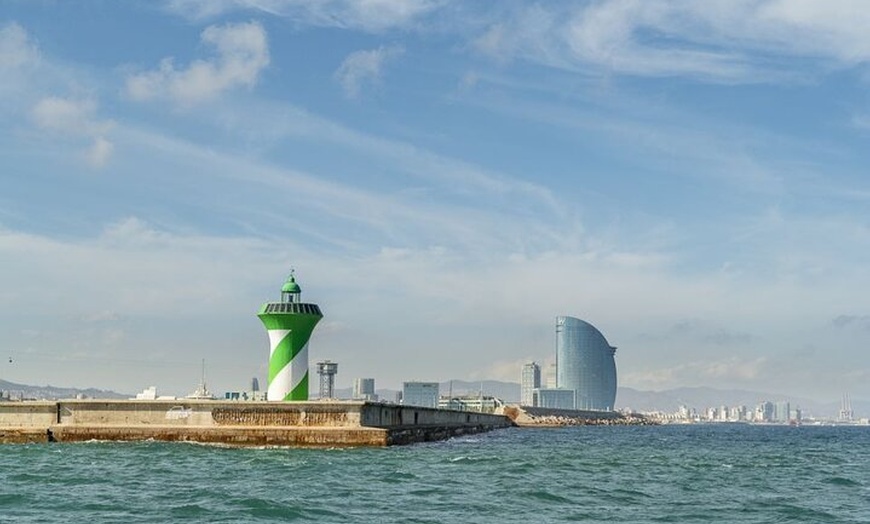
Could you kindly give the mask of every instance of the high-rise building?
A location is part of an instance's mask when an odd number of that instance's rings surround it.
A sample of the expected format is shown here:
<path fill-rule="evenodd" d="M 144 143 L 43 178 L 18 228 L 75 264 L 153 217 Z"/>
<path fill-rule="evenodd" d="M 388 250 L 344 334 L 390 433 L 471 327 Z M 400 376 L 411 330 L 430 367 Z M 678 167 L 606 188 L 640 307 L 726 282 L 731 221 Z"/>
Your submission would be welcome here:
<path fill-rule="evenodd" d="M 772 422 L 774 419 L 774 407 L 773 402 L 766 401 L 759 403 L 757 407 L 756 406 L 754 421 L 757 422 Z"/>
<path fill-rule="evenodd" d="M 354 380 L 353 387 L 353 399 L 360 400 L 367 400 L 374 401 L 379 399 L 375 391 L 375 378 L 358 378 Z"/>
<path fill-rule="evenodd" d="M 281 291 L 281 301 L 266 303 L 261 307 L 258 315 L 267 330 L 270 342 L 267 400 L 272 401 L 286 400 L 301 401 L 308 400 L 309 389 L 308 342 L 314 328 L 323 316 L 317 304 L 301 303 L 301 290 L 292 271 Z"/>
<path fill-rule="evenodd" d="M 439 384 L 436 382 L 404 382 L 402 392 L 402 405 L 437 408 L 439 399 Z"/>
<path fill-rule="evenodd" d="M 841 422 L 852 422 L 854 417 L 854 413 L 852 409 L 850 396 L 848 394 L 844 394 L 841 404 L 841 407 L 838 413 L 838 420 Z"/>
<path fill-rule="evenodd" d="M 774 409 L 773 422 L 786 423 L 790 422 L 791 418 L 791 414 L 790 403 L 786 401 L 781 401 L 774 403 Z"/>
<path fill-rule="evenodd" d="M 573 317 L 559 316 L 556 320 L 556 346 L 557 388 L 573 390 L 575 398 L 574 409 L 585 410 L 614 410 L 617 385 L 615 358 L 616 347 L 610 345 L 598 329 L 584 321 Z"/>
<path fill-rule="evenodd" d="M 541 387 L 541 367 L 535 362 L 531 362 L 523 365 L 521 376 L 521 394 L 520 405 L 525 406 L 534 406 L 534 397 L 533 393 L 534 389 Z"/>

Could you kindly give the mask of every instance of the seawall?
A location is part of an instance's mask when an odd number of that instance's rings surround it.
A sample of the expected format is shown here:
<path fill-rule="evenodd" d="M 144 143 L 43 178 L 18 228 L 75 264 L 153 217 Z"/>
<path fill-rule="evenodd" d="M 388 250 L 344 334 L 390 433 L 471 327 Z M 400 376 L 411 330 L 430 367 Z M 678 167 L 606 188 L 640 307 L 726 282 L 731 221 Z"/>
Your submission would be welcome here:
<path fill-rule="evenodd" d="M 133 441 L 138 440 L 185 441 L 246 446 L 308 446 L 321 447 L 386 446 L 444 439 L 459 435 L 484 432 L 514 425 L 506 416 L 357 401 L 263 402 L 219 401 L 180 399 L 176 400 L 82 400 L 0 402 L 0 443 L 43 442 L 72 442 L 94 440 Z"/>

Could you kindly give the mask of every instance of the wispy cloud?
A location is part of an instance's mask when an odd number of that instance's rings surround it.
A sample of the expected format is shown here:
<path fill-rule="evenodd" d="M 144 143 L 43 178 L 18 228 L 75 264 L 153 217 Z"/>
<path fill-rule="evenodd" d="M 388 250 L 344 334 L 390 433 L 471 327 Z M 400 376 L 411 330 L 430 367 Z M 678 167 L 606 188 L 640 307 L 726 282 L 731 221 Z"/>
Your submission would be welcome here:
<path fill-rule="evenodd" d="M 133 100 L 168 99 L 182 106 L 187 106 L 215 98 L 226 91 L 240 87 L 251 88 L 256 84 L 260 74 L 270 61 L 266 31 L 258 22 L 209 26 L 201 34 L 201 41 L 216 50 L 216 56 L 210 59 L 193 61 L 186 67 L 176 68 L 173 58 L 163 58 L 157 70 L 129 75 L 126 81 L 126 92 Z"/>
<path fill-rule="evenodd" d="M 166 188 L 193 183 L 205 169 L 211 179 L 242 185 L 248 198 L 223 199 L 216 195 L 210 209 L 224 208 L 230 217 L 238 216 L 254 222 L 261 233 L 266 225 L 270 228 L 290 228 L 299 234 L 351 250 L 366 246 L 392 245 L 423 246 L 440 245 L 466 249 L 483 254 L 497 246 L 515 250 L 528 243 L 564 243 L 567 239 L 553 230 L 549 222 L 552 210 L 539 220 L 516 215 L 515 209 L 555 204 L 555 198 L 536 186 L 480 170 L 474 166 L 405 145 L 353 132 L 339 126 L 314 119 L 311 126 L 303 126 L 322 140 L 335 141 L 337 150 L 363 150 L 366 154 L 360 158 L 366 162 L 387 160 L 400 173 L 389 190 L 371 188 L 353 181 L 332 181 L 330 177 L 274 165 L 267 161 L 261 161 L 139 129 L 119 128 L 116 133 L 124 139 L 124 147 L 137 156 L 153 158 L 160 157 L 172 164 L 188 165 L 192 162 L 200 167 L 183 177 L 173 176 L 161 181 Z M 426 194 L 403 190 L 407 176 L 422 180 L 439 190 L 443 187 L 464 195 L 464 200 L 440 202 L 427 199 Z M 282 194 L 294 194 L 296 212 L 319 218 L 310 224 L 282 211 Z M 344 133 L 348 136 L 327 138 L 319 133 Z M 514 209 L 503 209 L 502 201 L 516 202 Z M 328 127 L 317 131 L 318 122 Z M 568 223 L 564 229 L 571 230 L 575 225 Z M 297 125 L 306 123 L 295 118 Z"/>
<path fill-rule="evenodd" d="M 653 340 L 657 339 L 667 342 L 683 342 L 690 341 L 704 345 L 725 346 L 745 346 L 754 341 L 753 335 L 737 329 L 719 326 L 716 321 L 707 321 L 697 318 L 680 320 L 670 327 L 665 333 L 650 335 L 648 339 Z"/>
<path fill-rule="evenodd" d="M 91 146 L 86 152 L 86 160 L 91 166 L 98 167 L 102 167 L 106 165 L 112 154 L 115 146 L 108 140 L 101 136 L 95 138 Z"/>
<path fill-rule="evenodd" d="M 689 385 L 709 385 L 720 386 L 724 384 L 747 384 L 767 374 L 770 370 L 770 364 L 765 356 L 746 359 L 735 357 L 730 357 L 724 359 L 689 362 L 670 367 L 663 367 L 627 373 L 622 378 L 623 383 L 635 385 L 642 388 L 659 389 L 672 387 L 676 384 Z"/>
<path fill-rule="evenodd" d="M 365 162 L 374 162 L 389 174 L 389 191 L 381 191 L 379 197 L 414 201 L 412 207 L 421 211 L 429 207 L 428 199 L 419 201 L 432 192 L 449 197 L 447 208 L 428 217 L 436 224 L 444 220 L 452 222 L 458 208 L 484 218 L 481 208 L 494 208 L 514 216 L 518 211 L 531 209 L 547 217 L 557 216 L 570 225 L 572 219 L 567 208 L 553 191 L 541 184 L 515 177 L 447 155 L 439 154 L 411 143 L 363 132 L 334 120 L 327 119 L 286 103 L 252 103 L 239 107 L 225 105 L 208 114 L 218 122 L 231 122 L 233 132 L 244 134 L 251 129 L 259 143 L 278 148 L 284 143 L 297 142 L 301 139 L 327 146 L 334 151 L 340 150 Z M 202 156 L 207 157 L 215 155 L 209 148 L 202 148 Z M 328 176 L 313 177 L 325 184 Z M 513 235 L 510 231 L 503 229 L 500 236 Z M 351 187 L 356 184 L 352 179 L 345 183 Z M 462 226 L 457 230 L 468 230 L 474 227 Z M 241 169 L 238 173 L 250 173 L 250 169 Z M 162 147 L 174 147 L 167 142 Z M 465 219 L 472 218 L 459 213 Z"/>
<path fill-rule="evenodd" d="M 32 110 L 32 115 L 35 123 L 42 129 L 68 133 L 102 134 L 107 130 L 110 124 L 106 122 L 100 122 L 95 119 L 96 103 L 92 100 L 79 100 L 56 97 L 48 97 L 39 101 Z"/>
<path fill-rule="evenodd" d="M 94 167 L 102 167 L 108 162 L 114 146 L 105 136 L 114 123 L 110 121 L 97 119 L 97 103 L 91 99 L 74 99 L 55 97 L 49 97 L 39 100 L 30 112 L 35 125 L 42 130 L 49 131 L 65 136 L 77 138 L 83 137 L 91 141 L 91 145 L 82 151 L 88 164 Z"/>
<path fill-rule="evenodd" d="M 325 0 L 314 2 L 303 0 L 168 0 L 167 7 L 170 11 L 189 18 L 198 20 L 211 18 L 233 11 L 253 11 L 291 19 L 300 23 L 318 26 L 358 29 L 375 32 L 396 28 L 408 27 L 423 15 L 436 9 L 446 2 L 442 0 Z"/>
<path fill-rule="evenodd" d="M 404 52 L 402 48 L 396 46 L 386 47 L 382 46 L 376 49 L 356 51 L 347 56 L 335 73 L 335 77 L 341 84 L 347 98 L 357 98 L 365 84 L 377 84 L 381 81 L 384 67 L 387 62 L 399 56 Z"/>
<path fill-rule="evenodd" d="M 501 59 L 515 57 L 563 69 L 647 76 L 688 76 L 715 82 L 759 82 L 794 76 L 788 58 L 816 59 L 825 58 L 844 68 L 866 62 L 870 57 L 870 37 L 863 29 L 870 21 L 870 16 L 860 3 L 849 0 L 826 2 L 771 0 L 718 0 L 701 3 L 683 0 L 605 0 L 584 5 L 565 3 L 521 6 L 493 24 L 475 43 L 478 50 Z"/>
<path fill-rule="evenodd" d="M 8 23 L 0 27 L 0 70 L 16 68 L 35 64 L 40 58 L 40 54 L 37 46 L 32 40 L 24 28 L 18 24 L 14 23 Z"/>
<path fill-rule="evenodd" d="M 870 315 L 839 315 L 832 320 L 832 324 L 837 328 L 846 328 L 851 326 L 855 326 L 865 330 L 870 330 Z"/>
<path fill-rule="evenodd" d="M 852 126 L 860 130 L 865 131 L 870 130 L 870 115 L 862 113 L 860 114 L 853 115 L 851 122 Z"/>
<path fill-rule="evenodd" d="M 44 65 L 43 56 L 35 39 L 24 27 L 14 22 L 4 24 L 0 23 L 0 74 L 3 78 L 0 82 L 0 111 L 16 117 L 25 112 L 32 101 L 34 95 L 38 96 L 39 92 L 34 89 L 34 78 L 44 81 L 45 73 L 39 69 Z"/>

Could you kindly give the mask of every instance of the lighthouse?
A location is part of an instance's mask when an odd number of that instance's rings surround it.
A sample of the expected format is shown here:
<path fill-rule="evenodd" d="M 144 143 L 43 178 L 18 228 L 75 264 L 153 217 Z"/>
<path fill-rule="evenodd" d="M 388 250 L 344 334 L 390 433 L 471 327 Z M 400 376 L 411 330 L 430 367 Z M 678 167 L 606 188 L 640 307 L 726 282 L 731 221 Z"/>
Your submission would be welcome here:
<path fill-rule="evenodd" d="M 308 344 L 310 336 L 317 324 L 323 316 L 317 304 L 301 302 L 301 289 L 295 279 L 293 270 L 281 289 L 281 302 L 266 302 L 260 309 L 258 316 L 267 330 L 270 343 L 267 401 L 303 401 L 308 400 L 309 385 Z"/>

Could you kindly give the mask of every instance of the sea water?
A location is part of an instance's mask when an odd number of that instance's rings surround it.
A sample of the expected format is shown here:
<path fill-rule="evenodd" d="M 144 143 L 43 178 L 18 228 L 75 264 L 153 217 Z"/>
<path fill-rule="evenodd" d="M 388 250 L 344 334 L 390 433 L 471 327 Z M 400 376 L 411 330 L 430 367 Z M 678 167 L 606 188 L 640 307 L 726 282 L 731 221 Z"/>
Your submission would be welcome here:
<path fill-rule="evenodd" d="M 0 445 L 0 523 L 246 523 L 264 522 L 433 523 L 668 522 L 675 523 L 870 522 L 870 427 L 791 427 L 732 425 L 696 425 L 647 427 L 571 427 L 552 429 L 509 429 L 447 441 L 381 449 L 255 449 L 158 442 Z"/>

